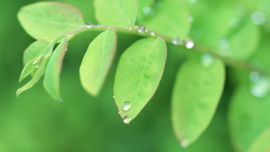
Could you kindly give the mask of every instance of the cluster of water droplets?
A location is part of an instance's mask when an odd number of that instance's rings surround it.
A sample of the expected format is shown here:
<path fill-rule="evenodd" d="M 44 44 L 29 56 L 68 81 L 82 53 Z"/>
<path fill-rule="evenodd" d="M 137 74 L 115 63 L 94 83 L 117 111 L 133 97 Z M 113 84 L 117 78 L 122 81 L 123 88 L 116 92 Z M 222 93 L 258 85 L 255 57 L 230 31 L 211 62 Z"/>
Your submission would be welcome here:
<path fill-rule="evenodd" d="M 176 37 L 172 39 L 171 42 L 172 44 L 177 46 L 180 45 L 184 45 L 187 49 L 191 49 L 194 48 L 195 44 L 191 39 L 185 40 L 186 41 L 179 39 L 181 38 Z"/>
<path fill-rule="evenodd" d="M 132 106 L 131 102 L 127 101 L 125 101 L 122 106 L 122 110 L 125 112 L 127 112 L 131 110 Z M 123 117 L 123 121 L 125 124 L 129 124 L 131 122 L 132 118 L 128 116 L 124 116 L 126 117 Z"/>
<path fill-rule="evenodd" d="M 270 89 L 270 79 L 266 77 L 263 76 L 257 72 L 251 72 L 249 77 L 251 82 L 252 82 L 252 86 L 250 91 L 252 95 L 258 98 L 263 98 L 269 93 Z"/>

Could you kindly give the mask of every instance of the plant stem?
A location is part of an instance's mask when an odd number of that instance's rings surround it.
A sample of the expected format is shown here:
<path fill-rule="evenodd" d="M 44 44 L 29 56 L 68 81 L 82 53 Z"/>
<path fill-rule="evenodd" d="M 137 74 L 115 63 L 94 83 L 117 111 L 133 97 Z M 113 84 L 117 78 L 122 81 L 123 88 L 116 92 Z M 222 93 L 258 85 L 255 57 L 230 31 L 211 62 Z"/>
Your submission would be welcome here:
<path fill-rule="evenodd" d="M 62 37 L 73 36 L 86 31 L 104 31 L 110 29 L 112 29 L 118 32 L 131 34 L 139 36 L 148 37 L 159 37 L 166 41 L 168 43 L 179 46 L 179 47 L 187 49 L 186 44 L 191 40 L 178 40 L 179 42 L 178 44 L 174 44 L 174 42 L 175 38 L 169 37 L 156 32 L 150 30 L 142 26 L 123 27 L 113 26 L 97 25 L 89 24 L 79 29 L 69 33 L 65 33 L 67 34 Z M 228 66 L 238 68 L 244 70 L 248 72 L 257 72 L 268 77 L 270 77 L 270 72 L 263 69 L 250 63 L 249 63 L 224 56 L 214 51 L 209 48 L 206 48 L 201 45 L 196 43 L 193 48 L 187 48 L 190 49 L 196 52 L 206 54 L 206 53 L 212 55 L 212 56 L 221 60 Z"/>

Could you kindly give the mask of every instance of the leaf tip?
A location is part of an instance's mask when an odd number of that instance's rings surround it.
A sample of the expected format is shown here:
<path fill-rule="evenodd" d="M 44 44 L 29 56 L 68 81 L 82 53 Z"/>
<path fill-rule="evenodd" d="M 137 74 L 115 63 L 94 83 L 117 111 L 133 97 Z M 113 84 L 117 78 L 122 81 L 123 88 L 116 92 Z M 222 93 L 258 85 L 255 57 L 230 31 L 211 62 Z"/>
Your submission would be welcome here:
<path fill-rule="evenodd" d="M 186 148 L 191 144 L 190 140 L 186 139 L 182 139 L 180 142 L 180 145 L 182 148 Z"/>

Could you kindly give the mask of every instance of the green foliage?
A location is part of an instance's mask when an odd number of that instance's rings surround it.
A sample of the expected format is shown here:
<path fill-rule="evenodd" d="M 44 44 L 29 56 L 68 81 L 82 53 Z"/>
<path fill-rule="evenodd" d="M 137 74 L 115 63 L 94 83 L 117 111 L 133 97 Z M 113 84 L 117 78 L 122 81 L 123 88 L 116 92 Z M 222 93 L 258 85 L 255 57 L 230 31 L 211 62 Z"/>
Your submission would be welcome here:
<path fill-rule="evenodd" d="M 250 152 L 269 152 L 270 148 L 270 131 L 269 129 L 265 131 L 256 139 L 256 140 L 252 145 L 249 151 Z"/>
<path fill-rule="evenodd" d="M 224 84 L 225 77 L 224 66 L 222 62 L 218 60 L 214 59 L 207 58 L 203 56 L 196 56 L 192 57 L 186 61 L 180 69 L 177 76 L 174 88 L 172 100 L 172 117 L 174 129 L 177 137 L 180 141 L 182 146 L 186 147 L 195 141 L 202 133 L 206 129 L 210 122 L 215 112 L 220 99 Z M 203 60 L 212 60 L 207 62 Z"/>
<path fill-rule="evenodd" d="M 116 35 L 115 31 L 111 30 L 107 30 L 99 35 L 89 46 L 87 51 L 83 59 L 80 69 L 80 76 L 82 85 L 87 92 L 95 96 L 99 93 L 104 82 L 107 74 L 110 68 L 115 54 L 116 46 Z"/>
<path fill-rule="evenodd" d="M 179 63 L 183 62 L 176 77 L 172 97 L 171 114 L 174 131 L 182 147 L 186 148 L 192 144 L 191 151 L 193 146 L 202 139 L 205 131 L 209 126 L 221 99 L 229 101 L 232 92 L 234 94 L 230 102 L 229 115 L 230 136 L 237 151 L 265 151 L 269 133 L 264 130 L 270 129 L 270 122 L 268 118 L 270 102 L 269 97 L 270 84 L 269 55 L 269 34 L 266 29 L 270 29 L 269 25 L 266 21 L 270 8 L 267 2 L 263 2 L 264 6 L 253 6 L 256 1 L 250 0 L 246 2 L 223 1 L 219 2 L 203 0 L 199 1 L 193 0 L 146 0 L 94 0 L 93 5 L 95 14 L 99 24 L 85 24 L 82 15 L 78 9 L 68 4 L 56 2 L 40 2 L 23 7 L 18 14 L 19 21 L 27 33 L 37 40 L 25 50 L 23 59 L 25 64 L 20 77 L 20 82 L 31 75 L 31 80 L 17 91 L 17 96 L 32 87 L 45 75 L 43 85 L 47 92 L 56 100 L 61 100 L 60 91 L 60 73 L 68 43 L 74 36 L 87 31 L 102 31 L 90 44 L 81 63 L 79 72 L 82 86 L 89 94 L 96 96 L 100 93 L 116 53 L 118 32 L 123 32 L 129 35 L 139 35 L 138 40 L 125 50 L 121 56 L 116 71 L 114 82 L 114 99 L 123 121 L 127 124 L 137 117 L 158 89 L 167 60 L 167 49 L 177 63 L 169 66 L 179 67 Z M 228 87 L 224 86 L 225 82 L 225 64 L 231 72 L 227 72 Z M 240 72 L 238 68 L 245 70 L 247 72 Z M 119 41 L 118 47 L 124 41 Z M 186 53 L 189 49 L 193 53 Z M 171 90 L 169 85 L 166 90 Z M 183 58 L 188 59 L 182 62 Z"/>
<path fill-rule="evenodd" d="M 166 43 L 162 39 L 158 38 L 157 39 L 151 38 L 143 39 L 137 42 L 130 47 L 125 52 L 122 56 L 119 63 L 115 78 L 114 91 L 114 96 L 116 103 L 118 107 L 119 113 L 124 120 L 125 123 L 128 123 L 135 118 L 144 107 L 154 94 L 158 86 L 162 76 L 165 65 L 167 54 Z"/>
<path fill-rule="evenodd" d="M 51 57 L 46 68 L 46 71 L 44 79 L 44 87 L 51 96 L 56 100 L 61 100 L 60 93 L 60 74 L 64 57 L 67 50 L 68 44 L 66 39 L 63 39 L 57 47 Z"/>
<path fill-rule="evenodd" d="M 135 24 L 137 13 L 137 1 L 135 0 L 109 0 L 111 1 L 105 0 L 94 0 L 95 4 L 96 16 L 98 20 L 101 24 L 107 25 L 122 26 L 131 26 Z"/>
<path fill-rule="evenodd" d="M 19 17 L 20 22 L 28 34 L 32 36 L 33 38 L 43 40 L 50 41 L 48 42 L 53 41 L 61 36 L 62 36 L 68 32 L 71 32 L 85 25 L 84 24 L 83 18 L 79 10 L 70 5 L 62 3 L 52 2 L 39 2 L 34 4 L 33 4 L 23 7 L 18 14 L 18 19 Z"/>

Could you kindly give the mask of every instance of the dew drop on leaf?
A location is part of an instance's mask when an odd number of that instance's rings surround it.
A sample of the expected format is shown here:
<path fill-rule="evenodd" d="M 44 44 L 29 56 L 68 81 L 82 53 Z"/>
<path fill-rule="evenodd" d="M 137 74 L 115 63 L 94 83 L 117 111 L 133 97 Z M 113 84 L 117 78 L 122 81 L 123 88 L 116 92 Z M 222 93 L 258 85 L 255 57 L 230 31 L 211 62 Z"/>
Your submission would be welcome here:
<path fill-rule="evenodd" d="M 187 148 L 188 147 L 190 143 L 189 140 L 185 139 L 183 140 L 182 140 L 180 144 L 182 146 L 180 147 Z"/>
<path fill-rule="evenodd" d="M 265 14 L 263 12 L 259 11 L 256 11 L 251 14 L 251 18 L 252 22 L 256 25 L 261 25 L 265 23 L 266 19 Z"/>
<path fill-rule="evenodd" d="M 268 79 L 264 78 L 260 78 L 260 80 L 259 80 L 253 84 L 252 88 L 251 89 L 251 94 L 256 97 L 258 98 L 262 98 L 266 96 L 269 92 L 270 88 L 270 83 Z"/>
<path fill-rule="evenodd" d="M 95 26 L 91 23 L 87 23 L 86 25 L 87 26 L 85 27 L 90 29 L 94 27 Z"/>
<path fill-rule="evenodd" d="M 150 15 L 152 12 L 152 8 L 148 6 L 145 6 L 143 9 L 143 13 L 146 15 Z"/>
<path fill-rule="evenodd" d="M 124 117 L 123 121 L 125 124 L 129 124 L 131 122 L 131 118 L 127 116 L 125 117 Z"/>
<path fill-rule="evenodd" d="M 194 46 L 195 45 L 193 41 L 191 40 L 187 40 L 185 45 L 187 49 L 192 49 Z"/>
<path fill-rule="evenodd" d="M 138 32 L 142 34 L 143 33 L 145 33 L 147 29 L 143 26 L 139 26 L 138 28 Z"/>
<path fill-rule="evenodd" d="M 132 107 L 130 102 L 129 101 L 125 101 L 127 102 L 124 102 L 123 107 L 122 107 L 124 111 L 129 111 L 131 108 Z"/>
<path fill-rule="evenodd" d="M 208 67 L 211 66 L 214 60 L 212 56 L 213 55 L 206 53 L 208 54 L 204 54 L 201 59 L 202 63 L 204 67 Z"/>
<path fill-rule="evenodd" d="M 194 20 L 193 16 L 189 16 L 188 19 L 189 22 L 193 22 Z"/>
<path fill-rule="evenodd" d="M 182 43 L 180 39 L 181 38 L 176 37 L 172 39 L 172 44 L 175 45 L 180 45 Z"/>

